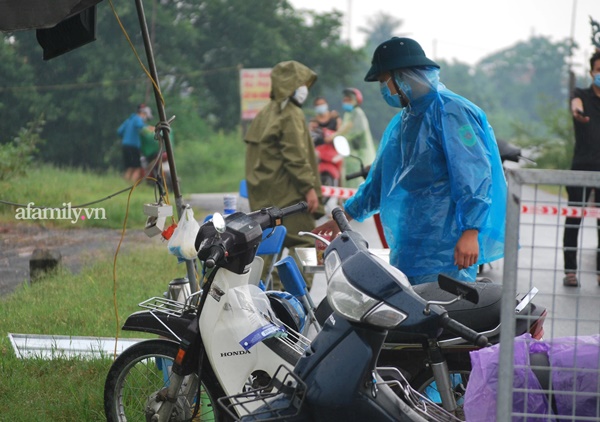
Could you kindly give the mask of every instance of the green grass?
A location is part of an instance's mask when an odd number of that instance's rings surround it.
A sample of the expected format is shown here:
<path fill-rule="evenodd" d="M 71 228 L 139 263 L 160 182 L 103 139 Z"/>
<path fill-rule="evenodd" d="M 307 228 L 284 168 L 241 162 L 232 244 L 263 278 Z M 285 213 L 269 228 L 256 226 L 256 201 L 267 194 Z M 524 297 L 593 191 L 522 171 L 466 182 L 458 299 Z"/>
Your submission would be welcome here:
<path fill-rule="evenodd" d="M 115 337 L 117 333 L 117 322 L 113 297 L 113 257 L 108 257 L 76 275 L 62 269 L 29 286 L 24 286 L 9 296 L 0 299 L 0 403 L 0 421 L 14 422 L 27 421 L 105 421 L 103 410 L 103 386 L 112 358 L 94 360 L 72 359 L 59 359 L 51 361 L 32 359 L 16 359 L 6 333 Z M 177 264 L 176 259 L 167 253 L 166 248 L 157 246 L 138 247 L 133 250 L 123 250 L 118 258 L 116 295 L 120 326 L 131 312 L 139 310 L 136 304 L 150 297 L 162 295 L 171 279 L 185 275 L 185 266 Z M 141 333 L 119 332 L 119 337 L 144 337 Z"/>
<path fill-rule="evenodd" d="M 36 206 L 63 207 L 63 203 L 69 203 L 73 206 L 87 203 L 105 197 L 130 186 L 126 181 L 116 174 L 99 174 L 77 169 L 60 169 L 47 165 L 40 165 L 29 170 L 26 176 L 0 182 L 0 199 L 25 205 L 31 202 Z M 114 228 L 121 228 L 125 217 L 126 207 L 129 192 L 124 192 L 119 195 L 102 202 L 87 206 L 88 209 L 103 208 L 105 213 L 98 211 L 99 218 L 104 215 L 107 219 L 97 219 L 91 218 L 80 220 L 73 224 L 71 220 L 59 219 L 38 219 L 34 222 L 50 227 L 77 228 L 93 227 Z M 142 181 L 132 193 L 128 221 L 128 228 L 142 228 L 147 219 L 143 214 L 142 209 L 144 203 L 155 202 L 153 188 Z M 16 207 L 0 204 L 0 222 L 8 223 L 15 222 L 18 211 Z"/>
<path fill-rule="evenodd" d="M 208 139 L 187 140 L 182 142 L 176 142 L 174 155 L 183 195 L 190 193 L 233 192 L 238 190 L 240 180 L 244 178 L 246 148 L 240 133 L 225 134 L 221 133 L 211 133 Z"/>

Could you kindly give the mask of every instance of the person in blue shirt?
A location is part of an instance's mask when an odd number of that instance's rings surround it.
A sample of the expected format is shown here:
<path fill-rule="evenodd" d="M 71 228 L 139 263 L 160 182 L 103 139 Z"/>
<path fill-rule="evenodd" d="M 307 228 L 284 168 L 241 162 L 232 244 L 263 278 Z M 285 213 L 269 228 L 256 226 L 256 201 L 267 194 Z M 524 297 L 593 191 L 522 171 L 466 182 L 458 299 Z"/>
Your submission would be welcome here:
<path fill-rule="evenodd" d="M 484 112 L 471 102 L 447 89 L 439 80 L 439 66 L 427 57 L 419 44 L 410 38 L 393 37 L 379 45 L 374 52 L 371 66 L 365 78 L 367 82 L 379 81 L 382 97 L 390 106 L 402 109 L 387 126 L 367 178 L 355 195 L 343 205 L 349 218 L 362 221 L 376 213 L 380 212 L 386 240 L 390 248 L 390 263 L 401 270 L 413 285 L 436 281 L 440 273 L 465 281 L 475 281 L 478 265 L 503 257 L 507 189 L 495 136 Z M 327 222 L 313 231 L 335 230 L 335 223 Z"/>
<path fill-rule="evenodd" d="M 124 178 L 129 181 L 136 181 L 144 176 L 144 171 L 140 160 L 141 139 L 140 134 L 146 127 L 153 131 L 153 127 L 147 125 L 146 121 L 153 117 L 150 108 L 144 104 L 139 104 L 136 112 L 130 115 L 120 126 L 117 131 L 121 139 L 125 171 Z"/>

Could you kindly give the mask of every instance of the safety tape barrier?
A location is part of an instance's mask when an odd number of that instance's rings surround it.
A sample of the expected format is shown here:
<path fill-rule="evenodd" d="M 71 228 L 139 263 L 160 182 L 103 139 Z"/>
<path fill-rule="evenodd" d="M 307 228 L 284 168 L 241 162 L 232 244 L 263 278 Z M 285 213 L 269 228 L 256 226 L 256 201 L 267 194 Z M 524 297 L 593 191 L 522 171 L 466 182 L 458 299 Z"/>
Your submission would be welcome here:
<path fill-rule="evenodd" d="M 600 208 L 590 207 L 555 206 L 549 205 L 521 205 L 521 214 L 554 215 L 558 215 L 568 217 L 585 217 L 600 218 Z M 356 193 L 357 189 L 329 186 L 322 186 L 322 195 L 328 197 L 334 197 L 343 199 L 347 199 L 351 197 Z"/>
<path fill-rule="evenodd" d="M 600 218 L 600 208 L 590 207 L 583 207 L 561 206 L 562 207 L 547 205 L 521 205 L 521 213 L 524 214 L 557 215 L 568 217 L 585 217 Z"/>
<path fill-rule="evenodd" d="M 351 197 L 356 193 L 357 189 L 351 188 L 346 188 L 330 186 L 322 186 L 322 195 L 326 197 L 334 197 L 343 199 L 347 199 Z"/>

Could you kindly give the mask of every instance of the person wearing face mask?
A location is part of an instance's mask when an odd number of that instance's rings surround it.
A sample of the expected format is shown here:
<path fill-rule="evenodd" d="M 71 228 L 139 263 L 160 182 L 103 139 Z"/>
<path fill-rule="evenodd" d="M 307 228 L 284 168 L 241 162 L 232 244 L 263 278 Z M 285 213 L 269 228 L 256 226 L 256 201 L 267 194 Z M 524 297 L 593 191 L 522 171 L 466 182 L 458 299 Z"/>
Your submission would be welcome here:
<path fill-rule="evenodd" d="M 327 132 L 335 132 L 341 125 L 341 119 L 337 111 L 328 109 L 330 108 L 325 98 L 319 96 L 313 101 L 315 116 L 311 121 L 309 126 L 311 131 L 311 135 L 315 146 L 321 145 L 325 142 L 324 138 L 327 136 Z"/>
<path fill-rule="evenodd" d="M 367 82 L 379 81 L 382 97 L 390 106 L 398 108 L 399 112 L 387 126 L 366 180 L 344 205 L 347 217 L 362 221 L 379 211 L 390 250 L 390 263 L 405 273 L 412 285 L 436 281 L 440 273 L 465 281 L 475 281 L 478 265 L 496 260 L 503 256 L 507 189 L 495 136 L 484 112 L 471 102 L 447 89 L 439 80 L 439 66 L 427 57 L 419 44 L 412 39 L 394 37 L 379 45 L 375 50 L 370 68 L 365 78 Z M 328 222 L 314 231 L 329 229 L 336 225 Z"/>
<path fill-rule="evenodd" d="M 575 88 L 571 101 L 571 107 L 575 136 L 575 144 L 571 170 L 590 171 L 600 171 L 600 50 L 596 50 L 590 59 L 590 75 L 593 83 L 587 88 Z M 577 276 L 577 249 L 579 230 L 582 219 L 575 217 L 566 217 L 563 241 L 564 266 L 565 276 L 563 282 L 565 286 L 578 287 L 579 283 Z M 569 205 L 578 207 L 585 206 L 593 190 L 596 206 L 600 206 L 600 188 L 585 188 L 578 186 L 567 186 Z M 600 286 L 600 250 L 598 248 L 596 263 L 597 282 Z M 600 248 L 600 219 L 598 223 L 599 248 Z"/>
<path fill-rule="evenodd" d="M 325 139 L 326 142 L 331 142 L 335 136 L 341 135 L 347 138 L 350 144 L 351 150 L 351 154 L 360 158 L 363 164 L 367 166 L 371 164 L 375 157 L 375 149 L 370 130 L 368 119 L 361 107 L 363 100 L 362 94 L 358 89 L 349 87 L 343 90 L 342 107 L 344 113 L 341 127 L 334 133 Z M 344 173 L 348 174 L 356 172 L 360 170 L 360 163 L 356 160 L 351 158 L 344 160 Z M 357 187 L 360 183 L 360 179 L 356 179 L 346 182 L 346 186 Z"/>
<path fill-rule="evenodd" d="M 246 150 L 245 174 L 250 208 L 254 210 L 269 206 L 286 207 L 305 200 L 308 204 L 308 212 L 293 215 L 286 218 L 284 224 L 287 230 L 284 246 L 289 249 L 289 254 L 296 259 L 295 247 L 312 247 L 315 243 L 308 237 L 302 237 L 297 234 L 301 231 L 311 231 L 315 226 L 315 219 L 320 217 L 325 213 L 321 202 L 321 186 L 315 151 L 302 107 L 308 95 L 308 90 L 318 78 L 314 71 L 296 61 L 284 61 L 274 66 L 271 72 L 271 87 L 270 102 L 262 109 L 251 123 L 245 136 Z M 274 275 L 274 288 L 280 288 L 279 280 Z M 310 288 L 311 277 L 307 274 L 306 281 Z"/>

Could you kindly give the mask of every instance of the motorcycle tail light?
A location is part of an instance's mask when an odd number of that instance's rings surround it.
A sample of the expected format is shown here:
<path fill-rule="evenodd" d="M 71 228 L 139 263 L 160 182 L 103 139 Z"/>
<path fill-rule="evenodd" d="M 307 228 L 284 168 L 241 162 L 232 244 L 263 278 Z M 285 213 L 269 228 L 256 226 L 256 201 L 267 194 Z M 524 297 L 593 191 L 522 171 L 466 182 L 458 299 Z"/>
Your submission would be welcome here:
<path fill-rule="evenodd" d="M 534 339 L 539 340 L 543 340 L 544 330 L 543 324 L 547 315 L 547 310 L 544 310 L 540 316 L 532 325 L 529 331 L 529 332 Z"/>

